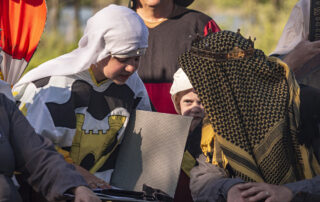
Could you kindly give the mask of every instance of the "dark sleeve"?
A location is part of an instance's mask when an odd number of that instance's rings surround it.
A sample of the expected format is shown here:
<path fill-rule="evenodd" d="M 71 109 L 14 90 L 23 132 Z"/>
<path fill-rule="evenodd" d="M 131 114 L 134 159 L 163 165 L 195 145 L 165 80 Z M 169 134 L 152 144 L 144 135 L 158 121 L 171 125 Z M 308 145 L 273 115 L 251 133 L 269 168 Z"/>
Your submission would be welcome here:
<path fill-rule="evenodd" d="M 245 182 L 239 178 L 225 178 L 226 175 L 223 169 L 209 163 L 205 162 L 205 157 L 201 154 L 197 161 L 199 165 L 193 168 L 190 173 L 190 188 L 192 196 L 195 201 L 205 201 L 209 202 L 222 201 L 226 200 L 229 189 L 234 185 Z"/>
<path fill-rule="evenodd" d="M 282 60 L 285 58 L 286 54 L 281 55 L 277 54 L 273 54 L 269 56 L 272 57 L 276 57 Z"/>
<path fill-rule="evenodd" d="M 77 173 L 72 165 L 65 162 L 62 156 L 56 152 L 53 145 L 50 140 L 36 134 L 29 123 L 13 102 L 6 99 L 2 99 L 4 105 L 8 115 L 9 125 L 10 142 L 14 151 L 16 170 L 22 172 L 23 175 L 36 191 L 40 191 L 49 201 L 58 200 L 68 189 L 82 185 L 86 186 L 87 185 L 83 178 Z"/>
<path fill-rule="evenodd" d="M 291 183 L 290 183 L 283 185 L 287 187 L 294 193 L 292 194 L 296 194 L 299 192 L 305 192 L 313 194 L 319 194 L 320 192 L 320 176 L 317 176 L 311 179 L 303 180 Z"/>
<path fill-rule="evenodd" d="M 300 113 L 301 125 L 300 132 L 298 137 L 301 144 L 305 144 L 308 147 L 313 147 L 314 153 L 319 163 L 320 155 L 319 137 L 320 111 L 320 90 L 304 85 L 300 85 L 300 98 L 301 102 L 300 107 Z M 320 176 L 313 177 L 315 178 L 295 182 L 284 185 L 289 188 L 295 194 L 299 192 L 305 192 L 315 194 L 320 194 Z"/>
<path fill-rule="evenodd" d="M 298 137 L 300 144 L 304 144 L 308 147 L 312 146 L 315 154 L 319 162 L 320 147 L 319 143 L 320 135 L 319 127 L 320 123 L 320 90 L 315 88 L 300 84 L 300 125 Z"/>

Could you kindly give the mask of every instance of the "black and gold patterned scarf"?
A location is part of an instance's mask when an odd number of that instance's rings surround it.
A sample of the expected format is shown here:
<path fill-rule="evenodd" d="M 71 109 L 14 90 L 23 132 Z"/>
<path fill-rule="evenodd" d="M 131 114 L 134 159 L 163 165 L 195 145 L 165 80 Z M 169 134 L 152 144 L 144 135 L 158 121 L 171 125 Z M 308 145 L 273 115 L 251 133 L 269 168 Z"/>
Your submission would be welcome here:
<path fill-rule="evenodd" d="M 183 54 L 179 59 L 179 65 L 185 71 L 197 93 L 208 115 L 216 141 L 219 145 L 223 157 L 228 163 L 232 169 L 233 175 L 248 181 L 265 182 L 275 184 L 281 184 L 312 177 L 319 173 L 309 164 L 310 156 L 306 148 L 298 143 L 297 136 L 297 129 L 299 125 L 299 87 L 286 64 L 275 58 L 269 58 L 260 50 L 254 49 L 252 41 L 244 38 L 240 34 L 229 31 L 221 31 L 210 35 L 193 43 L 191 50 Z"/>

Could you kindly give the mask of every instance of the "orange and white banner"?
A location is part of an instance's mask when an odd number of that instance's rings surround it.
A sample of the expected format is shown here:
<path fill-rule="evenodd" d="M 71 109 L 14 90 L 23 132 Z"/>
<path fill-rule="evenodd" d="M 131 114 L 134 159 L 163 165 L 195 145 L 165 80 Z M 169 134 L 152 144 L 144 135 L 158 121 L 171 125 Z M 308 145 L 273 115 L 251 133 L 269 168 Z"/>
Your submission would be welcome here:
<path fill-rule="evenodd" d="M 4 80 L 12 85 L 18 81 L 34 53 L 36 49 L 45 26 L 47 11 L 45 0 L 1 0 L 0 5 L 0 53 L 3 59 L 0 65 L 3 80 Z"/>

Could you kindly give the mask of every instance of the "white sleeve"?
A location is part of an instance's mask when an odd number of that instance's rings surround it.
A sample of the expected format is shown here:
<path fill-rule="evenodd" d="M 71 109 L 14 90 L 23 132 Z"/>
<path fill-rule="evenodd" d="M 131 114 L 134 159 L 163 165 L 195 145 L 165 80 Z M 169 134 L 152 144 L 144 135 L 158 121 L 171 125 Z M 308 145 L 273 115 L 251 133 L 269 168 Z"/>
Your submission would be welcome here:
<path fill-rule="evenodd" d="M 149 97 L 145 87 L 142 81 L 138 75 L 136 71 L 127 81 L 126 84 L 133 90 L 135 94 L 135 98 L 140 97 L 141 99 L 136 108 L 140 110 L 151 111 L 151 109 L 152 111 Z"/>
<path fill-rule="evenodd" d="M 56 127 L 53 120 L 49 110 L 46 104 L 46 97 L 50 96 L 49 89 L 37 89 L 33 83 L 29 83 L 27 87 L 21 88 L 22 91 L 14 92 L 14 94 L 18 93 L 16 96 L 17 101 L 20 101 L 19 108 L 23 113 L 26 117 L 37 133 L 48 138 L 55 144 L 61 147 L 71 146 L 73 137 L 75 133 L 75 129 L 73 129 L 62 127 Z M 17 88 L 13 90 L 18 90 Z"/>

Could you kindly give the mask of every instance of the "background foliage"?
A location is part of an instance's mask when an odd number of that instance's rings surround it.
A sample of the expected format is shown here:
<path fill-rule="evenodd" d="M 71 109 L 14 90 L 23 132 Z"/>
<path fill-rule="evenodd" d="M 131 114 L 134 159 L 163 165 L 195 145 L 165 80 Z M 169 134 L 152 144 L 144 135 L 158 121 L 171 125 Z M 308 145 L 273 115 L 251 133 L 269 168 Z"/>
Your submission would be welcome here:
<path fill-rule="evenodd" d="M 195 0 L 190 8 L 201 11 L 214 19 L 222 29 L 236 31 L 240 29 L 242 34 L 246 37 L 256 38 L 255 47 L 263 50 L 266 54 L 270 54 L 275 47 L 293 7 L 297 0 Z M 77 44 L 85 25 L 85 21 L 98 10 L 111 3 L 124 5 L 128 5 L 128 0 L 47 0 L 48 14 L 46 26 L 37 50 L 28 66 L 27 71 L 50 59 L 51 59 L 70 51 L 77 47 Z"/>

